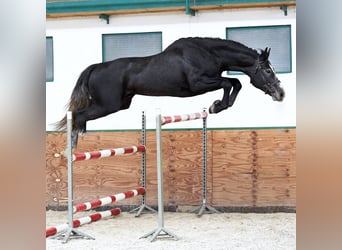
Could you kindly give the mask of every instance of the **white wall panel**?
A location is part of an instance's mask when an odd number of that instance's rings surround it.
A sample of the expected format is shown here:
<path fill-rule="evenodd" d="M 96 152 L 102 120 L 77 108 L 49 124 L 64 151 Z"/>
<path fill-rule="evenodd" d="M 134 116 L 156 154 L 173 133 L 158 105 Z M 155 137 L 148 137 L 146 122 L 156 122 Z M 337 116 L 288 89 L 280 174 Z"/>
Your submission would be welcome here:
<path fill-rule="evenodd" d="M 184 13 L 163 13 L 111 16 L 109 24 L 97 17 L 46 19 L 46 36 L 53 36 L 54 50 L 54 82 L 46 82 L 46 129 L 50 131 L 55 129 L 50 125 L 65 115 L 65 106 L 79 75 L 88 65 L 102 61 L 102 34 L 109 33 L 162 32 L 163 49 L 179 38 L 193 36 L 216 37 L 225 39 L 227 27 L 253 26 L 264 25 L 291 25 L 292 35 L 292 73 L 278 75 L 286 92 L 285 100 L 280 103 L 271 100 L 273 99 L 251 85 L 247 76 L 242 75 L 236 76 L 241 80 L 243 87 L 233 107 L 218 114 L 209 116 L 208 126 L 213 128 L 244 127 L 269 127 L 296 126 L 296 25 L 295 8 L 288 8 L 288 16 L 284 16 L 283 12 L 276 8 L 267 8 L 263 9 L 254 9 L 203 11 L 197 12 L 195 16 L 189 16 Z M 141 111 L 145 110 L 147 114 L 147 128 L 155 128 L 155 109 L 159 107 L 164 115 L 180 114 L 201 111 L 203 107 L 208 107 L 217 99 L 222 99 L 223 90 L 219 90 L 214 92 L 189 98 L 134 96 L 130 109 L 119 112 L 87 123 L 87 130 L 139 129 L 141 125 Z M 201 126 L 201 122 L 195 121 L 186 123 L 170 124 L 167 128 L 192 128 Z"/>

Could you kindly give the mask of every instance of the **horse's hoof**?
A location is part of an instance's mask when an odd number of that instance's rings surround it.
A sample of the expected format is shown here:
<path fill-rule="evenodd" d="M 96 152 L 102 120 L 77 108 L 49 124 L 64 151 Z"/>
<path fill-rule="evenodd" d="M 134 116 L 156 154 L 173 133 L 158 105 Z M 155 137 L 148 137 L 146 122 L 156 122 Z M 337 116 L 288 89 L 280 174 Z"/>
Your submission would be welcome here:
<path fill-rule="evenodd" d="M 215 108 L 213 103 L 209 108 L 209 112 L 210 114 L 215 113 L 214 110 L 215 112 Z"/>
<path fill-rule="evenodd" d="M 221 101 L 219 100 L 215 100 L 217 101 L 213 101 L 215 102 L 210 106 L 209 111 L 210 114 L 214 113 L 218 113 L 217 112 L 216 106 L 219 105 L 220 105 Z"/>

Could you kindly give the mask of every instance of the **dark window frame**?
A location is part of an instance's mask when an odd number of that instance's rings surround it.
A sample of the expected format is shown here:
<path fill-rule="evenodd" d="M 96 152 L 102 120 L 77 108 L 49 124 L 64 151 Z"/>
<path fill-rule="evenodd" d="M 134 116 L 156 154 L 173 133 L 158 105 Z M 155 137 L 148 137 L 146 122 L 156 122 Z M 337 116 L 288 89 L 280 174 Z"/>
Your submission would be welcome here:
<path fill-rule="evenodd" d="M 46 39 L 46 67 L 48 67 L 47 62 L 48 64 L 48 60 L 50 57 L 51 65 L 49 65 L 51 68 L 51 76 L 48 76 L 47 73 L 47 68 L 46 71 L 46 82 L 53 82 L 54 80 L 54 50 L 53 37 L 51 36 L 47 36 Z M 48 41 L 51 41 L 51 53 L 48 53 Z"/>
<path fill-rule="evenodd" d="M 102 34 L 102 62 L 106 62 L 105 53 L 105 40 L 104 38 L 108 36 L 114 36 L 131 35 L 138 35 L 155 34 L 160 34 L 160 53 L 163 50 L 162 41 L 163 40 L 162 33 L 161 31 L 157 31 L 153 32 L 139 32 L 121 33 L 114 33 Z M 113 59 L 108 59 L 111 60 Z M 139 56 L 138 54 L 137 56 Z"/>
<path fill-rule="evenodd" d="M 287 24 L 283 25 L 269 25 L 255 26 L 251 26 L 231 27 L 227 27 L 226 30 L 226 39 L 230 39 L 229 36 L 229 30 L 245 30 L 268 29 L 274 29 L 285 28 L 289 29 L 289 52 L 288 50 L 289 56 L 289 70 L 279 70 L 275 69 L 277 74 L 288 74 L 293 72 L 292 61 L 292 28 L 290 24 Z M 240 74 L 242 73 L 234 72 L 228 72 L 229 75 Z"/>

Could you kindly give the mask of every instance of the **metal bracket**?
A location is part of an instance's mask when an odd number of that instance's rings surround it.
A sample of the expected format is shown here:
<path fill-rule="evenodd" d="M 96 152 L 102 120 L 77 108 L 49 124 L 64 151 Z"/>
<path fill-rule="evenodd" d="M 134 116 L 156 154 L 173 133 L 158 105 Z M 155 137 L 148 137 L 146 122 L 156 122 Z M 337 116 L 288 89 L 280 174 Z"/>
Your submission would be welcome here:
<path fill-rule="evenodd" d="M 186 14 L 193 16 L 195 16 L 195 10 L 191 9 L 190 6 L 189 0 L 186 0 L 186 7 L 185 5 L 186 9 Z"/>
<path fill-rule="evenodd" d="M 283 4 L 281 6 L 280 4 L 280 9 L 283 10 L 285 16 L 287 16 L 287 5 Z"/>
<path fill-rule="evenodd" d="M 109 24 L 109 15 L 105 14 L 104 14 L 103 13 L 99 15 L 99 18 L 102 19 L 106 20 L 107 24 Z"/>

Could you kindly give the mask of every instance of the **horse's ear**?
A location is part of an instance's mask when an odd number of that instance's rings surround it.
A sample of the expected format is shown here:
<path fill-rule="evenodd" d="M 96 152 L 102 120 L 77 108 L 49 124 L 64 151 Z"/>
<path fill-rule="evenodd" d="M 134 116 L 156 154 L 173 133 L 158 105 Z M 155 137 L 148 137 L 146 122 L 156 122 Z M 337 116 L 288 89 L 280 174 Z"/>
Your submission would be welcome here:
<path fill-rule="evenodd" d="M 269 57 L 271 48 L 266 47 L 264 51 L 263 49 L 261 52 L 261 56 L 260 54 L 261 57 L 262 62 L 263 61 L 267 61 Z"/>
<path fill-rule="evenodd" d="M 266 52 L 267 58 L 269 58 L 271 50 L 271 48 L 267 48 L 266 46 Z"/>
<path fill-rule="evenodd" d="M 261 49 L 259 56 L 260 60 L 264 62 L 267 61 L 268 57 L 268 49 L 266 46 L 265 50 L 263 50 Z"/>

